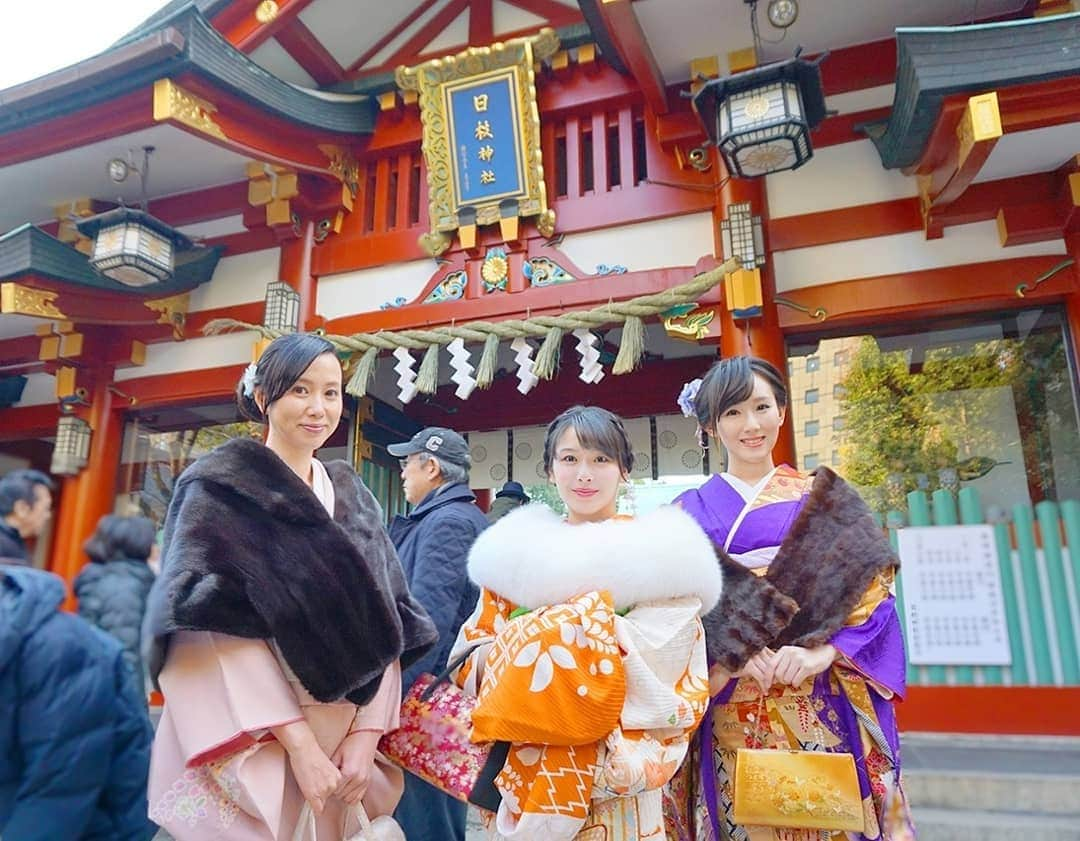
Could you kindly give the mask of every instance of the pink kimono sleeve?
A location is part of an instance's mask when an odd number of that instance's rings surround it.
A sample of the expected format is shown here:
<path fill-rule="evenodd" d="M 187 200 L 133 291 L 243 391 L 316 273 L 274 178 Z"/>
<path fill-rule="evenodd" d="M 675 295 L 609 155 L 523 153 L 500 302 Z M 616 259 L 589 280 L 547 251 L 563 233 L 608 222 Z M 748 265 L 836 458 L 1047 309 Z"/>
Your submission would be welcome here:
<path fill-rule="evenodd" d="M 193 767 L 238 751 L 266 737 L 269 728 L 303 719 L 299 703 L 268 644 L 262 640 L 241 638 L 212 632 L 186 631 L 175 634 L 171 642 L 167 661 L 159 679 L 168 712 L 186 765 Z"/>
<path fill-rule="evenodd" d="M 402 695 L 400 662 L 396 660 L 385 670 L 377 695 L 366 705 L 358 708 L 349 732 L 374 731 L 384 733 L 398 728 Z"/>

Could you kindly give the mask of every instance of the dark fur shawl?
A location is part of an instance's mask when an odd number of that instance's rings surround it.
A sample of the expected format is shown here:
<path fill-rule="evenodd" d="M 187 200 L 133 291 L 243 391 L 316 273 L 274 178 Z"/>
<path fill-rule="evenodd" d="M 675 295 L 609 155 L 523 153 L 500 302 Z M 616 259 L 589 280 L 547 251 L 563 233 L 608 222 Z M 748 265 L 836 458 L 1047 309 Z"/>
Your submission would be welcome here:
<path fill-rule="evenodd" d="M 398 559 L 383 526 L 378 503 L 349 465 L 341 460 L 325 464 L 336 494 L 333 518 L 301 479 L 267 447 L 252 439 L 234 439 L 198 460 L 178 479 L 167 517 L 163 571 L 151 595 L 147 620 L 151 648 L 148 660 L 155 683 L 163 663 L 170 633 L 180 630 L 207 630 L 248 638 L 275 638 L 286 661 L 309 692 L 321 702 L 346 698 L 361 705 L 372 698 L 388 665 L 399 658 L 405 666 L 424 654 L 438 638 L 435 628 L 421 606 L 410 596 Z"/>
<path fill-rule="evenodd" d="M 731 672 L 738 671 L 756 652 L 767 646 L 797 645 L 811 648 L 825 643 L 840 629 L 878 573 L 899 563 L 881 529 L 856 491 L 827 467 L 816 470 L 809 496 L 764 577 L 759 577 L 729 557 L 721 548 L 715 547 L 725 577 L 721 602 L 704 620 L 710 663 L 717 663 Z"/>

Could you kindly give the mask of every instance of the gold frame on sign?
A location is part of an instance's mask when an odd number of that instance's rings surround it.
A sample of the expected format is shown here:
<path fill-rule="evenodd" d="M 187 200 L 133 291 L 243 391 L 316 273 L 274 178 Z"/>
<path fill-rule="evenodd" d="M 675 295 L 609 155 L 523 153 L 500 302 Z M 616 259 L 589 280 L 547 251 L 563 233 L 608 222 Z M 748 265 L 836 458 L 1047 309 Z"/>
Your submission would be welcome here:
<path fill-rule="evenodd" d="M 518 216 L 536 216 L 537 229 L 546 237 L 554 234 L 555 215 L 547 203 L 535 82 L 535 63 L 549 58 L 559 50 L 559 38 L 551 28 L 545 28 L 536 36 L 495 43 L 488 47 L 470 48 L 455 55 L 433 60 L 413 67 L 399 67 L 394 76 L 401 91 L 417 91 L 423 127 L 423 151 L 427 167 L 430 231 L 420 237 L 420 244 L 429 255 L 437 256 L 450 247 L 453 232 L 459 228 L 458 211 L 464 206 L 475 207 L 477 225 L 490 225 L 500 221 L 500 198 L 491 198 L 463 205 L 457 197 L 453 175 L 448 88 L 459 89 L 462 83 L 489 81 L 510 72 L 516 84 L 515 103 L 521 147 L 517 150 L 525 193 L 518 203 Z"/>

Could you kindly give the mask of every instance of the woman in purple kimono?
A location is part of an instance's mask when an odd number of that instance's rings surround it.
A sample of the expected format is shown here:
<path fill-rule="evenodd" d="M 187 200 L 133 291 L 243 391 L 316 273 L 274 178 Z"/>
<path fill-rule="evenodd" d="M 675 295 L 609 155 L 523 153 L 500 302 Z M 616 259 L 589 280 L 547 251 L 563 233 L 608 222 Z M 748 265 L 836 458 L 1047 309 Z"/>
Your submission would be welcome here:
<path fill-rule="evenodd" d="M 905 660 L 901 633 L 891 589 L 898 561 L 859 495 L 832 471 L 821 467 L 810 477 L 786 465 L 774 465 L 772 451 L 786 415 L 787 395 L 781 374 L 765 360 L 737 356 L 717 362 L 702 379 L 684 387 L 679 403 L 726 450 L 727 470 L 675 500 L 703 526 L 717 548 L 726 578 L 721 602 L 705 619 L 713 699 L 692 753 L 668 792 L 669 837 L 687 841 L 822 841 L 826 839 L 906 839 L 914 836 L 900 781 L 899 741 L 892 702 L 905 691 Z M 855 761 L 862 804 L 862 832 L 737 824 L 733 818 L 735 762 L 738 748 L 772 748 L 850 753 Z"/>

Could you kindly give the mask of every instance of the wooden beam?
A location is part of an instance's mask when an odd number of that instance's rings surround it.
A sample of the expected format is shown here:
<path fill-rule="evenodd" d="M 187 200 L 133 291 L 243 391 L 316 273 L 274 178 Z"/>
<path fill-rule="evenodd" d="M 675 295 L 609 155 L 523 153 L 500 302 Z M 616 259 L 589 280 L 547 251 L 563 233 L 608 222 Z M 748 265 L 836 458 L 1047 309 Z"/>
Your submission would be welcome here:
<path fill-rule="evenodd" d="M 1066 257 L 1062 255 L 1043 255 L 937 268 L 872 277 L 827 284 L 782 293 L 778 296 L 810 312 L 822 307 L 828 316 L 823 322 L 802 311 L 784 306 L 778 307 L 780 322 L 786 334 L 856 327 L 864 332 L 877 325 L 978 312 L 1016 306 L 1018 284 L 1030 281 L 1060 264 Z M 1028 301 L 1053 301 L 1080 290 L 1076 266 L 1061 270 L 1052 280 L 1025 294 Z"/>
<path fill-rule="evenodd" d="M 922 229 L 923 223 L 918 197 L 892 200 L 786 217 L 768 219 L 765 223 L 770 251 L 782 251 L 910 232 Z"/>
<path fill-rule="evenodd" d="M 328 86 L 342 81 L 346 74 L 345 70 L 315 35 L 299 18 L 295 18 L 288 25 L 277 32 L 276 39 L 285 51 L 321 86 Z"/>
<path fill-rule="evenodd" d="M 641 91 L 649 108 L 657 115 L 666 114 L 669 110 L 665 83 L 656 60 L 639 21 L 633 9 L 631 0 L 590 0 L 614 44 L 621 60 L 629 70 Z"/>
<path fill-rule="evenodd" d="M 55 401 L 45 404 L 22 407 L 0 408 L 0 441 L 11 441 L 23 439 L 55 436 L 60 407 Z"/>
<path fill-rule="evenodd" d="M 469 7 L 469 0 L 452 0 L 426 23 L 385 61 L 380 65 L 386 67 L 395 67 L 400 64 L 415 62 L 423 49 L 445 29 L 450 26 L 459 15 Z"/>
<path fill-rule="evenodd" d="M 625 300 L 641 295 L 655 293 L 690 280 L 694 273 L 694 267 L 675 267 L 627 273 L 614 280 L 609 276 L 588 277 L 561 285 L 530 289 L 513 295 L 494 295 L 435 304 L 421 304 L 393 309 L 363 313 L 330 320 L 326 326 L 327 332 L 338 334 L 419 328 L 491 318 L 513 318 L 558 312 L 570 309 L 586 309 L 613 300 Z M 701 300 L 708 302 L 717 299 L 715 291 Z"/>
<path fill-rule="evenodd" d="M 253 11 L 244 19 L 243 23 L 234 27 L 226 37 L 241 51 L 249 54 L 278 33 L 298 20 L 299 13 L 309 6 L 315 0 L 278 0 L 278 13 L 274 19 L 264 24 L 257 20 Z"/>
<path fill-rule="evenodd" d="M 402 19 L 388 32 L 379 39 L 355 61 L 346 68 L 346 75 L 350 78 L 354 78 L 359 75 L 367 63 L 372 60 L 375 56 L 396 39 L 418 19 L 435 5 L 438 0 L 423 0 L 415 9 Z"/>
<path fill-rule="evenodd" d="M 27 160 L 35 160 L 72 149 L 85 147 L 102 140 L 120 136 L 153 126 L 152 91 L 149 86 L 141 90 L 43 123 L 38 123 L 16 131 L 0 134 L 0 167 L 6 167 Z"/>
<path fill-rule="evenodd" d="M 469 28 L 469 44 L 478 46 L 489 44 L 495 40 L 493 13 L 493 0 L 471 0 L 468 20 Z"/>

